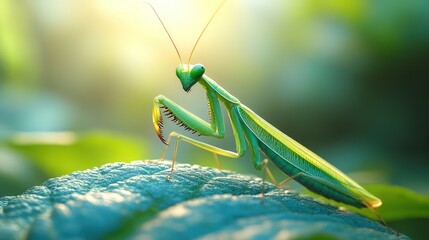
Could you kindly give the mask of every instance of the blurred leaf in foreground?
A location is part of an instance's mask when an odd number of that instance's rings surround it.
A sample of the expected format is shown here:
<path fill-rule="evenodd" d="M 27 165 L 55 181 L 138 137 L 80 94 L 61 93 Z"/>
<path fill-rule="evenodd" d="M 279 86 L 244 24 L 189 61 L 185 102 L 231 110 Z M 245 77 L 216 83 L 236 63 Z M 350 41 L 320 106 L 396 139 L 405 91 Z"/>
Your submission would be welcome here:
<path fill-rule="evenodd" d="M 23 155 L 36 165 L 48 176 L 57 176 L 69 173 L 73 171 L 86 169 L 106 163 L 120 161 L 130 161 L 140 159 L 149 153 L 141 139 L 135 138 L 127 135 L 103 131 L 94 131 L 85 133 L 63 132 L 18 133 L 14 135 L 8 145 L 9 147 Z"/>

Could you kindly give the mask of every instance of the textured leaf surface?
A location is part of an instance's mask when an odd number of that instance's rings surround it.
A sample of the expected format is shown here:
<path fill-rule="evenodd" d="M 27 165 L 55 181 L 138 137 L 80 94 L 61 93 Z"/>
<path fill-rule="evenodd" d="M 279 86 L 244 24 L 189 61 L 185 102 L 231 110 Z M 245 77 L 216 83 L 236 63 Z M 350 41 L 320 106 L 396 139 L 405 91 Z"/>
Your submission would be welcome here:
<path fill-rule="evenodd" d="M 241 175 L 231 172 L 183 164 L 177 165 L 173 179 L 169 183 L 165 179 L 169 172 L 171 163 L 166 162 L 137 161 L 129 164 L 121 163 L 109 164 L 104 166 L 51 179 L 41 185 L 30 189 L 20 196 L 0 198 L 0 239 L 59 239 L 82 238 L 91 239 L 125 237 L 132 239 L 177 239 L 200 238 L 206 239 L 233 238 L 259 239 L 266 238 L 278 238 L 282 239 L 321 236 L 344 239 L 409 239 L 405 236 L 396 236 L 394 232 L 378 223 L 351 212 L 337 209 L 291 191 L 280 190 L 269 184 L 266 185 L 266 193 L 262 203 L 260 196 L 262 183 L 260 179 Z"/>

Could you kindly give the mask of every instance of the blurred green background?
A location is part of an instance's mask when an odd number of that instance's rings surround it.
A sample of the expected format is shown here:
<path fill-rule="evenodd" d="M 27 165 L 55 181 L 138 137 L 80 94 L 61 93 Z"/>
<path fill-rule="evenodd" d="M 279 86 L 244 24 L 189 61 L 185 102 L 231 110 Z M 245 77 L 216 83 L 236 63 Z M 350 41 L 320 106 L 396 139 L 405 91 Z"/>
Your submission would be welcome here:
<path fill-rule="evenodd" d="M 429 78 L 429 6 L 425 1 L 379 0 L 282 0 L 260 1 L 230 0 L 224 6 L 205 33 L 193 56 L 192 63 L 204 63 L 207 74 L 261 116 L 284 132 L 305 145 L 363 184 L 378 183 L 402 186 L 421 194 L 429 194 L 428 155 L 429 119 L 426 83 Z M 152 99 L 159 94 L 165 95 L 207 120 L 206 96 L 200 87 L 194 87 L 190 93 L 185 93 L 175 75 L 175 68 L 179 61 L 172 45 L 153 11 L 141 1 L 95 0 L 1 0 L 0 5 L 0 196 L 19 194 L 29 187 L 40 184 L 46 179 L 110 162 L 159 158 L 163 147 L 152 128 L 151 117 Z M 196 39 L 220 1 L 150 1 L 156 8 L 186 60 Z M 181 143 L 178 156 L 180 162 L 216 166 L 211 154 Z M 221 159 L 222 167 L 248 174 L 258 174 L 246 156 L 240 160 Z M 227 131 L 226 140 L 200 139 L 225 148 L 235 149 L 231 132 Z M 178 128 L 173 124 L 166 124 L 165 133 Z M 171 159 L 171 148 L 166 155 Z"/>

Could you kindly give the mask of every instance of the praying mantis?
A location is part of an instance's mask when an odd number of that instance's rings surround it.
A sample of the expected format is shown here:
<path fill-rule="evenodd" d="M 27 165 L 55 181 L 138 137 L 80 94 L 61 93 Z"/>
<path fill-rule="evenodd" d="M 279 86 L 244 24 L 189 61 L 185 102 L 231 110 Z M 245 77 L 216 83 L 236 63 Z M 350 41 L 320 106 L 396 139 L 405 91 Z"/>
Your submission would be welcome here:
<path fill-rule="evenodd" d="M 152 118 L 154 128 L 159 138 L 165 145 L 161 160 L 172 139 L 175 138 L 174 150 L 171 171 L 166 180 L 170 180 L 173 174 L 179 141 L 183 141 L 202 149 L 214 153 L 215 157 L 220 155 L 232 158 L 240 158 L 249 150 L 253 165 L 258 170 L 265 171 L 273 179 L 272 175 L 267 166 L 269 160 L 289 177 L 278 185 L 282 185 L 291 180 L 295 180 L 311 191 L 327 198 L 359 208 L 369 208 L 387 227 L 386 223 L 374 209 L 382 205 L 382 201 L 370 193 L 352 179 L 319 156 L 273 126 L 242 103 L 234 96 L 205 74 L 205 67 L 201 64 L 190 65 L 190 62 L 194 51 L 201 37 L 216 14 L 226 1 L 223 1 L 216 10 L 199 36 L 192 50 L 187 64 L 183 63 L 179 52 L 167 29 L 153 6 L 149 4 L 160 21 L 175 49 L 181 63 L 176 67 L 176 74 L 180 81 L 184 91 L 188 92 L 198 83 L 206 91 L 210 121 L 205 121 L 182 107 L 163 95 L 156 96 L 153 101 Z M 200 135 L 223 139 L 225 134 L 225 125 L 221 108 L 221 103 L 225 108 L 229 117 L 237 151 L 226 150 L 175 132 L 171 132 L 166 140 L 163 134 L 163 114 L 169 117 L 174 122 L 192 132 Z M 261 151 L 267 158 L 261 159 Z"/>

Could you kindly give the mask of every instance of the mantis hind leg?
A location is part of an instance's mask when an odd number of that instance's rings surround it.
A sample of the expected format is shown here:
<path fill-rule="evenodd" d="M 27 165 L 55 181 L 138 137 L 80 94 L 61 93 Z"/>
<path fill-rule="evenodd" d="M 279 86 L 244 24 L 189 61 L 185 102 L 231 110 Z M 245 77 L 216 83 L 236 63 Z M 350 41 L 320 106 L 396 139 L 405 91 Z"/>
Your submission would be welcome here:
<path fill-rule="evenodd" d="M 291 180 L 293 180 L 289 178 L 279 183 L 275 178 L 273 173 L 271 171 L 268 166 L 265 166 L 264 171 L 268 176 L 273 184 L 277 186 L 275 187 L 282 188 L 290 188 L 285 185 L 286 182 Z M 268 159 L 264 159 L 265 162 L 266 160 L 268 164 Z"/>

